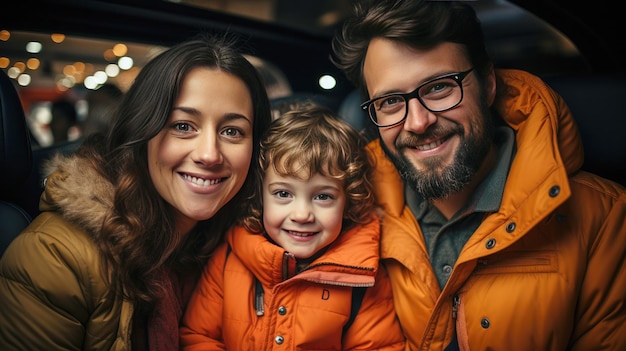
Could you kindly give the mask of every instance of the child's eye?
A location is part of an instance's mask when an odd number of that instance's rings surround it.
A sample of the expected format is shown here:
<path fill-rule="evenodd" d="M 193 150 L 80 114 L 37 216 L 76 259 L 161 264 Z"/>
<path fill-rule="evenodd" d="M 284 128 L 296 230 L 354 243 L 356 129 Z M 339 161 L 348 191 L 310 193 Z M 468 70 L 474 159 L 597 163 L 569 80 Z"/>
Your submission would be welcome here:
<path fill-rule="evenodd" d="M 315 199 L 324 201 L 325 200 L 332 200 L 334 197 L 332 195 L 328 194 L 320 194 L 316 196 Z"/>
<path fill-rule="evenodd" d="M 281 198 L 285 198 L 290 197 L 290 193 L 286 191 L 280 190 L 273 193 L 274 195 Z"/>

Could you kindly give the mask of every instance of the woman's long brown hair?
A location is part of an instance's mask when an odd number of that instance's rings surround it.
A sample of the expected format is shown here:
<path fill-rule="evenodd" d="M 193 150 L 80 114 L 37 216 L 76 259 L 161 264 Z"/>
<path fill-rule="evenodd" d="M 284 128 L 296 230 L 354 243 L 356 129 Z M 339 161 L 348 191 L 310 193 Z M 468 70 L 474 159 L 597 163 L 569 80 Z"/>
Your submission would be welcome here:
<path fill-rule="evenodd" d="M 114 119 L 112 128 L 107 136 L 95 135 L 87 140 L 78 153 L 91 161 L 97 170 L 115 186 L 114 205 L 110 210 L 96 239 L 106 266 L 105 276 L 114 294 L 121 294 L 147 311 L 154 306 L 163 289 L 163 272 L 168 269 L 181 274 L 197 274 L 215 248 L 222 241 L 226 231 L 240 214 L 242 205 L 253 193 L 255 179 L 251 175 L 256 167 L 259 153 L 259 139 L 271 120 L 270 108 L 265 88 L 255 69 L 236 48 L 236 38 L 227 36 L 217 37 L 203 35 L 173 47 L 157 56 L 144 67 L 129 90 L 125 93 Z M 253 149 L 250 171 L 240 192 L 212 218 L 199 223 L 193 231 L 185 235 L 176 232 L 172 209 L 157 192 L 150 178 L 147 162 L 147 144 L 165 125 L 186 74 L 195 67 L 207 67 L 220 70 L 238 77 L 247 85 L 254 106 Z"/>

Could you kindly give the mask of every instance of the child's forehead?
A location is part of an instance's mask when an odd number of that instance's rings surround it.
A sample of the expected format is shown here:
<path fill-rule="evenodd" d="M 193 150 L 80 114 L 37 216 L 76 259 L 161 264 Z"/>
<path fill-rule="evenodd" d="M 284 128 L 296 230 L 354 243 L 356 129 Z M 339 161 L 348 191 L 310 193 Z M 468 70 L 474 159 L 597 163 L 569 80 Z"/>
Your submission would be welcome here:
<path fill-rule="evenodd" d="M 294 176 L 300 179 L 306 180 L 311 178 L 314 176 L 319 174 L 326 177 L 334 177 L 339 176 L 344 173 L 341 172 L 336 161 L 331 158 L 327 158 L 324 162 L 316 162 L 309 158 L 303 157 L 304 159 L 295 160 L 288 157 L 281 157 L 283 158 L 274 159 L 272 167 L 275 172 L 282 175 L 287 175 Z"/>

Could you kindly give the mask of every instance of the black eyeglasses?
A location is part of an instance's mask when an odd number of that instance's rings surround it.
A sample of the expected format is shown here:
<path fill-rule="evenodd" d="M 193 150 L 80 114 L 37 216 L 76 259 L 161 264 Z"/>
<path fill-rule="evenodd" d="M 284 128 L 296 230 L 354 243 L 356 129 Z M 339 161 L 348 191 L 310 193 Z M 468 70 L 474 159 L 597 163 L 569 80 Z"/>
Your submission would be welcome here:
<path fill-rule="evenodd" d="M 463 98 L 462 80 L 473 70 L 473 68 L 463 72 L 447 74 L 442 76 L 437 77 L 420 85 L 413 91 L 409 93 L 393 93 L 384 95 L 367 101 L 361 104 L 361 108 L 367 111 L 373 123 L 379 127 L 387 127 L 396 125 L 404 121 L 408 114 L 408 101 L 413 98 L 417 98 L 420 103 L 428 110 L 432 112 L 442 112 L 453 108 L 460 104 Z"/>

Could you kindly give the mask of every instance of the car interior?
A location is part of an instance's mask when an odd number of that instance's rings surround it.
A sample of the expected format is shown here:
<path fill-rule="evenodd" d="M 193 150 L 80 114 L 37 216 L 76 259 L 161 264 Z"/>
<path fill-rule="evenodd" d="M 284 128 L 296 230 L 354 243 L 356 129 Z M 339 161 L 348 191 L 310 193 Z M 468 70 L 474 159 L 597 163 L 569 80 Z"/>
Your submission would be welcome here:
<path fill-rule="evenodd" d="M 33 168 L 30 139 L 30 134 L 26 122 L 19 97 L 12 82 L 3 71 L 0 75 L 0 170 L 0 220 L 2 224 L 0 239 L 0 253 L 3 253 L 14 237 L 24 228 L 28 225 L 32 218 L 16 199 L 25 195 L 17 193 L 16 189 L 20 189 Z"/>
<path fill-rule="evenodd" d="M 102 43 L 127 42 L 130 49 L 140 51 L 144 60 L 159 50 L 199 32 L 234 32 L 245 38 L 248 53 L 267 81 L 274 83 L 272 103 L 276 109 L 295 101 L 312 100 L 336 110 L 343 117 L 371 138 L 376 138 L 376 131 L 360 108 L 361 98 L 356 90 L 329 61 L 330 39 L 350 9 L 350 1 L 308 1 L 298 0 L 228 1 L 63 0 L 40 2 L 32 12 L 24 1 L 11 11 L 0 11 L 0 31 L 14 32 L 13 38 L 21 41 L 0 40 L 0 164 L 0 255 L 10 242 L 38 213 L 39 197 L 43 188 L 42 163 L 56 152 L 71 152 L 81 140 L 46 146 L 41 145 L 27 122 L 32 110 L 32 89 L 21 85 L 17 78 L 10 76 L 11 64 L 2 65 L 3 56 L 10 60 L 25 60 L 19 56 L 26 42 L 43 33 L 64 33 L 75 44 L 42 59 L 45 72 L 32 72 L 32 79 L 50 79 L 57 68 L 53 61 L 91 60 L 96 64 L 102 64 L 100 56 Z M 622 135 L 626 128 L 626 113 L 620 100 L 626 95 L 625 55 L 614 43 L 620 38 L 608 24 L 618 11 L 601 2 L 582 6 L 562 0 L 532 1 L 472 0 L 485 29 L 485 38 L 496 66 L 525 69 L 541 77 L 565 100 L 578 124 L 585 151 L 584 169 L 626 185 L 626 139 Z M 318 82 L 322 76 L 332 76 L 336 84 L 330 89 L 323 89 Z M 135 68 L 140 69 L 143 60 L 137 59 Z"/>

